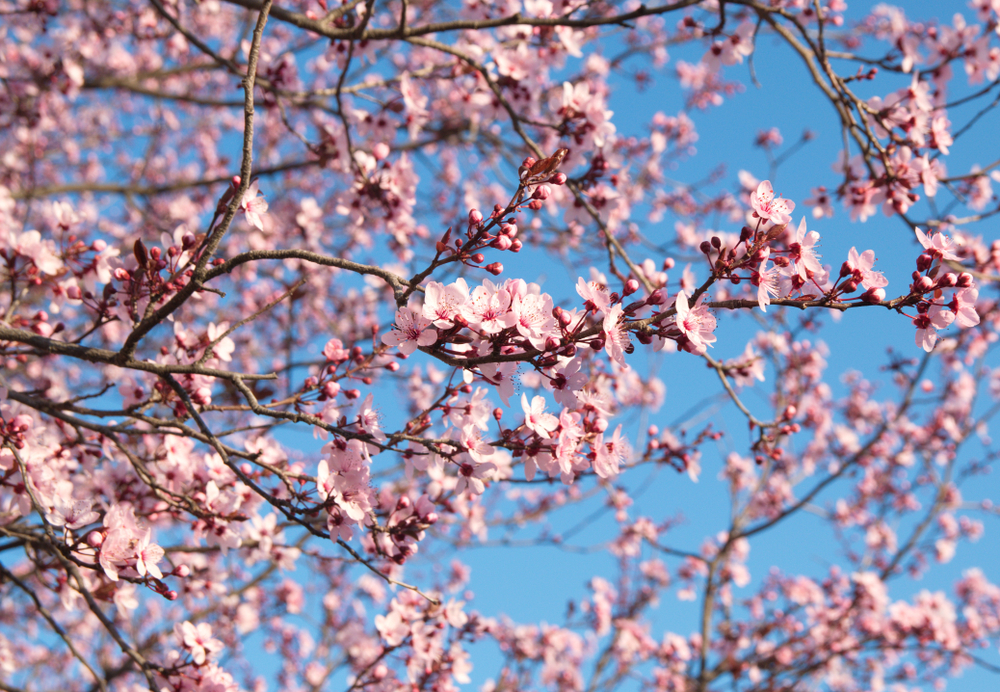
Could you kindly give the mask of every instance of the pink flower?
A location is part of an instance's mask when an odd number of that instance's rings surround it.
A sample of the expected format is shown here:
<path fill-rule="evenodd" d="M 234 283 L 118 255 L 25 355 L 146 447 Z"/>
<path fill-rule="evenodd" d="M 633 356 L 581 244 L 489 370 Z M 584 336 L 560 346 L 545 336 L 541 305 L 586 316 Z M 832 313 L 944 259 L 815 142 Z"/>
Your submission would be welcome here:
<path fill-rule="evenodd" d="M 915 232 L 920 243 L 932 256 L 947 260 L 960 260 L 953 250 L 956 246 L 953 240 L 945 234 L 939 232 L 929 236 L 925 234 L 917 227 Z"/>
<path fill-rule="evenodd" d="M 707 307 L 702 305 L 704 294 L 700 296 L 694 307 L 689 307 L 688 298 L 685 292 L 681 290 L 676 297 L 675 306 L 677 313 L 675 317 L 675 325 L 688 340 L 691 352 L 700 354 L 705 352 L 707 346 L 715 342 L 716 338 L 713 333 L 716 326 L 716 321 L 709 311 Z"/>
<path fill-rule="evenodd" d="M 823 268 L 819 261 L 819 256 L 816 251 L 815 247 L 820 238 L 820 234 L 815 231 L 807 231 L 806 220 L 803 216 L 796 231 L 794 239 L 789 248 L 792 258 L 795 262 L 795 267 L 798 274 L 803 280 L 807 280 L 814 275 L 823 273 Z"/>
<path fill-rule="evenodd" d="M 239 207 L 244 211 L 247 222 L 262 231 L 263 227 L 262 215 L 268 211 L 268 204 L 262 196 L 258 196 L 259 181 L 255 180 L 251 184 L 243 196 Z"/>
<path fill-rule="evenodd" d="M 419 347 L 427 347 L 432 345 L 437 341 L 438 333 L 431 325 L 431 321 L 405 306 L 397 310 L 394 330 L 382 335 L 382 342 L 389 346 L 396 346 L 404 355 L 410 355 Z"/>
<path fill-rule="evenodd" d="M 915 340 L 917 345 L 922 347 L 927 352 L 932 352 L 937 338 L 937 330 L 945 329 L 955 320 L 955 314 L 943 307 L 936 305 L 932 305 L 926 314 L 919 315 L 912 320 L 917 329 Z"/>
<path fill-rule="evenodd" d="M 501 363 L 483 363 L 480 367 L 480 371 L 485 379 L 495 386 L 499 395 L 506 406 L 509 406 L 509 397 L 513 395 L 514 391 L 514 379 L 517 375 L 518 365 L 516 362 L 505 362 Z"/>
<path fill-rule="evenodd" d="M 758 304 L 762 311 L 766 313 L 766 306 L 770 304 L 772 295 L 777 298 L 780 295 L 778 283 L 778 276 L 779 272 L 777 267 L 773 266 L 769 269 L 767 268 L 769 248 L 765 248 L 764 258 L 761 264 L 759 271 L 754 273 L 752 277 L 752 283 L 758 287 L 757 294 Z"/>
<path fill-rule="evenodd" d="M 196 626 L 189 621 L 174 624 L 174 631 L 184 648 L 191 654 L 193 662 L 199 666 L 205 663 L 208 657 L 224 648 L 223 642 L 212 637 L 212 627 L 207 623 L 200 623 Z"/>
<path fill-rule="evenodd" d="M 621 304 L 616 304 L 607 312 L 603 322 L 603 333 L 605 340 L 605 349 L 609 356 L 625 369 L 630 368 L 624 359 L 624 352 L 631 344 L 627 329 L 621 322 L 623 311 Z"/>
<path fill-rule="evenodd" d="M 976 309 L 976 303 L 978 299 L 978 290 L 974 287 L 969 287 L 956 292 L 949 307 L 956 316 L 955 322 L 959 328 L 967 328 L 978 325 L 980 321 L 980 317 Z"/>
<path fill-rule="evenodd" d="M 544 412 L 546 403 L 544 397 L 540 396 L 533 397 L 530 406 L 526 395 L 522 393 L 522 406 L 525 416 L 525 426 L 543 438 L 548 439 L 551 437 L 551 433 L 556 430 L 559 424 L 558 420 L 554 415 Z"/>
<path fill-rule="evenodd" d="M 623 425 L 619 424 L 615 430 L 611 440 L 606 442 L 603 433 L 598 435 L 593 444 L 595 455 L 593 466 L 595 473 L 602 478 L 607 478 L 615 476 L 619 473 L 621 463 L 626 460 L 629 451 L 627 441 L 621 435 Z"/>
<path fill-rule="evenodd" d="M 467 489 L 474 494 L 482 494 L 485 489 L 485 482 L 481 479 L 490 477 L 493 472 L 497 470 L 497 466 L 491 462 L 479 463 L 471 463 L 467 462 L 461 464 L 459 468 L 458 481 L 455 488 L 455 492 L 461 494 Z"/>
<path fill-rule="evenodd" d="M 576 287 L 577 293 L 586 301 L 592 304 L 600 313 L 605 314 L 610 305 L 610 297 L 606 288 L 593 281 L 587 282 L 580 276 Z"/>
<path fill-rule="evenodd" d="M 776 225 L 788 224 L 791 220 L 791 213 L 795 207 L 795 203 L 780 197 L 775 198 L 770 181 L 765 180 L 759 184 L 756 191 L 750 194 L 750 203 L 756 215 L 766 221 L 770 221 Z"/>
<path fill-rule="evenodd" d="M 464 279 L 460 278 L 453 283 L 446 286 L 438 282 L 431 282 L 427 285 L 424 297 L 423 312 L 424 317 L 434 322 L 437 327 L 447 329 L 453 326 L 453 318 L 461 313 L 461 309 L 469 297 L 468 287 Z"/>
<path fill-rule="evenodd" d="M 358 422 L 360 427 L 377 441 L 382 442 L 387 439 L 379 424 L 379 414 L 372 408 L 373 394 L 369 393 L 363 402 L 358 413 Z"/>
<path fill-rule="evenodd" d="M 855 247 L 852 247 L 849 253 L 849 257 L 847 263 L 849 267 L 860 279 L 861 284 L 867 289 L 887 287 L 888 281 L 881 272 L 874 271 L 873 267 L 875 260 L 874 251 L 869 249 L 859 255 Z"/>
<path fill-rule="evenodd" d="M 151 530 L 148 528 L 143 536 L 136 545 L 135 550 L 137 558 L 135 567 L 140 576 L 144 576 L 148 572 L 153 578 L 162 579 L 163 575 L 157 564 L 163 557 L 166 552 L 159 545 L 150 543 L 151 535 Z"/>

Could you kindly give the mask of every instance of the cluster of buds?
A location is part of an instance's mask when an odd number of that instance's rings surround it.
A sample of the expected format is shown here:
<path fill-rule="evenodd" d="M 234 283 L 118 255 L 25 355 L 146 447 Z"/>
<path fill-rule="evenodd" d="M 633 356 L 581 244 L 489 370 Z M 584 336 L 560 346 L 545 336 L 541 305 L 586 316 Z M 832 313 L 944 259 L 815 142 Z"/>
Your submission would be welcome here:
<path fill-rule="evenodd" d="M 469 211 L 464 238 L 452 238 L 453 228 L 449 227 L 442 238 L 435 244 L 438 258 L 451 254 L 464 264 L 471 266 L 480 266 L 496 277 L 503 272 L 503 265 L 499 262 L 482 265 L 486 258 L 482 251 L 487 248 L 503 251 L 519 252 L 524 244 L 517 237 L 519 230 L 514 215 L 525 207 L 536 212 L 552 194 L 551 185 L 564 185 L 567 180 L 566 175 L 556 170 L 568 152 L 568 149 L 559 149 L 553 156 L 539 160 L 529 157 L 525 158 L 519 170 L 520 184 L 514 198 L 505 206 L 497 204 L 487 220 L 477 208 Z"/>

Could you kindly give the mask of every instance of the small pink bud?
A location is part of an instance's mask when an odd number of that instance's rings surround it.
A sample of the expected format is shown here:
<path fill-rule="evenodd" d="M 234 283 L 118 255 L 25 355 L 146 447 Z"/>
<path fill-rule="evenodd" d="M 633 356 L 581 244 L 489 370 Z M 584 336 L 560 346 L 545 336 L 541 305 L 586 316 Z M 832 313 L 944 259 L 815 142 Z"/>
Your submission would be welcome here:
<path fill-rule="evenodd" d="M 191 571 L 190 567 L 186 564 L 182 564 L 177 566 L 173 571 L 174 575 L 180 578 L 184 578 L 190 575 Z"/>
<path fill-rule="evenodd" d="M 478 209 L 472 209 L 469 213 L 469 221 L 470 225 L 479 225 L 483 220 L 483 216 Z"/>
<path fill-rule="evenodd" d="M 634 293 L 639 290 L 640 285 L 638 281 L 634 279 L 629 279 L 625 284 L 623 290 L 623 295 L 628 296 Z"/>
<path fill-rule="evenodd" d="M 942 288 L 953 287 L 957 285 L 958 278 L 956 274 L 952 273 L 946 273 L 938 279 L 937 285 Z"/>
<path fill-rule="evenodd" d="M 608 429 L 608 421 L 603 417 L 595 420 L 593 426 L 596 432 L 601 433 Z"/>
<path fill-rule="evenodd" d="M 173 590 L 165 592 L 164 596 L 167 600 L 172 601 L 177 600 L 178 596 L 178 592 Z"/>
<path fill-rule="evenodd" d="M 345 397 L 352 400 L 359 398 L 361 394 L 360 390 L 356 389 L 348 389 L 343 391 Z"/>
<path fill-rule="evenodd" d="M 506 251 L 511 247 L 513 243 L 509 236 L 503 235 L 499 235 L 491 244 L 492 246 L 502 251 Z"/>
<path fill-rule="evenodd" d="M 485 256 L 481 253 L 474 253 L 470 258 L 471 261 L 478 264 L 483 262 L 485 260 Z"/>
<path fill-rule="evenodd" d="M 381 142 L 373 146 L 372 153 L 375 158 L 380 161 L 388 157 L 390 150 L 389 146 L 385 142 Z"/>
<path fill-rule="evenodd" d="M 541 200 L 546 200 L 551 196 L 552 192 L 551 187 L 545 184 L 540 184 L 535 190 L 532 195 L 532 199 Z"/>
<path fill-rule="evenodd" d="M 496 276 L 500 275 L 503 271 L 503 265 L 498 262 L 494 262 L 484 267 L 488 272 Z"/>
<path fill-rule="evenodd" d="M 958 275 L 956 285 L 961 288 L 965 288 L 970 287 L 974 285 L 974 278 L 969 272 L 963 272 Z"/>
<path fill-rule="evenodd" d="M 238 188 L 240 186 L 241 182 L 241 177 L 238 175 L 234 175 L 232 178 L 232 184 L 234 188 Z"/>
<path fill-rule="evenodd" d="M 523 242 L 518 239 L 512 240 L 510 251 L 515 252 L 519 252 L 523 246 Z"/>
<path fill-rule="evenodd" d="M 241 472 L 245 475 L 250 476 L 253 472 L 253 467 L 250 463 L 246 463 L 246 462 L 240 465 Z"/>
<path fill-rule="evenodd" d="M 93 242 L 91 246 L 94 251 L 98 252 L 102 252 L 107 247 L 107 243 L 102 239 L 98 239 Z"/>
<path fill-rule="evenodd" d="M 386 365 L 384 368 L 391 372 L 397 372 L 401 368 L 400 364 L 396 361 L 392 361 Z"/>
<path fill-rule="evenodd" d="M 104 536 L 102 532 L 94 530 L 90 532 L 87 537 L 87 543 L 92 547 L 97 548 L 102 544 L 104 540 Z"/>
<path fill-rule="evenodd" d="M 548 181 L 558 186 L 562 186 L 566 183 L 568 179 L 565 173 L 559 172 L 550 178 Z"/>
<path fill-rule="evenodd" d="M 871 304 L 879 303 L 885 300 L 886 294 L 885 290 L 882 288 L 873 288 L 869 289 L 862 294 L 861 299 L 863 302 Z"/>
<path fill-rule="evenodd" d="M 66 289 L 66 293 L 68 298 L 72 300 L 80 300 L 82 296 L 80 288 L 74 285 L 72 285 Z"/>
<path fill-rule="evenodd" d="M 922 276 L 916 283 L 914 287 L 916 292 L 923 293 L 930 291 L 935 287 L 935 282 L 930 277 Z"/>

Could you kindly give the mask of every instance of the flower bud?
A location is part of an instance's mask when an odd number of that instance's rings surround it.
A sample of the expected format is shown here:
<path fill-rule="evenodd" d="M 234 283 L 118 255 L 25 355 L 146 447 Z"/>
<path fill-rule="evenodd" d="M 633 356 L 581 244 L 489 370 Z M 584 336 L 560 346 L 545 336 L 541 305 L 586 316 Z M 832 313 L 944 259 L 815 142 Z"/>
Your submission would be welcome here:
<path fill-rule="evenodd" d="M 190 575 L 191 571 L 189 566 L 185 564 L 181 564 L 176 567 L 173 571 L 174 575 L 180 578 L 184 578 Z"/>
<path fill-rule="evenodd" d="M 503 408 L 497 407 L 493 410 L 492 414 L 495 420 L 499 422 L 503 416 Z"/>
<path fill-rule="evenodd" d="M 90 532 L 87 536 L 87 543 L 92 547 L 97 548 L 102 544 L 104 540 L 104 536 L 102 532 L 94 530 Z"/>
<path fill-rule="evenodd" d="M 925 272 L 932 266 L 934 257 L 924 251 L 917 259 L 916 265 L 919 272 Z"/>
<path fill-rule="evenodd" d="M 927 276 L 922 276 L 914 285 L 915 292 L 924 293 L 932 290 L 935 286 L 934 280 Z"/>
<path fill-rule="evenodd" d="M 629 279 L 625 284 L 623 288 L 623 295 L 628 296 L 634 293 L 639 290 L 640 285 L 638 281 L 634 279 Z"/>
<path fill-rule="evenodd" d="M 474 253 L 470 258 L 471 261 L 477 264 L 481 263 L 485 260 L 485 256 L 481 253 Z"/>
<path fill-rule="evenodd" d="M 390 148 L 385 142 L 380 142 L 372 148 L 372 153 L 376 160 L 381 161 L 388 157 L 390 152 Z"/>
<path fill-rule="evenodd" d="M 483 216 L 477 208 L 470 210 L 468 219 L 470 225 L 479 225 L 483 220 Z"/>
<path fill-rule="evenodd" d="M 652 292 L 646 302 L 651 305 L 663 305 L 667 299 L 667 295 L 662 289 L 658 288 Z"/>
<path fill-rule="evenodd" d="M 534 211 L 538 211 L 542 209 L 544 205 L 542 201 L 537 199 L 531 199 L 527 205 L 528 208 Z"/>
<path fill-rule="evenodd" d="M 518 252 L 522 249 L 523 245 L 522 241 L 516 239 L 512 241 L 510 251 L 514 252 Z"/>
<path fill-rule="evenodd" d="M 565 185 L 568 179 L 566 175 L 562 172 L 558 172 L 548 180 L 553 184 L 559 186 Z"/>
<path fill-rule="evenodd" d="M 490 243 L 491 246 L 496 248 L 502 251 L 506 251 L 512 246 L 513 242 L 508 236 L 504 235 L 500 235 Z"/>
<path fill-rule="evenodd" d="M 953 287 L 957 285 L 958 278 L 956 274 L 952 273 L 946 273 L 938 279 L 937 284 L 938 287 L 943 288 Z"/>
<path fill-rule="evenodd" d="M 872 304 L 879 303 L 885 300 L 886 294 L 885 290 L 882 288 L 876 288 L 874 287 L 867 290 L 861 296 L 861 300 L 866 303 Z"/>
<path fill-rule="evenodd" d="M 545 184 L 540 184 L 534 191 L 532 195 L 532 199 L 540 200 L 544 200 L 548 199 L 552 195 L 552 191 L 550 186 Z"/>
<path fill-rule="evenodd" d="M 709 254 L 712 250 L 712 244 L 708 241 L 704 241 L 699 245 L 700 249 L 703 254 Z"/>
<path fill-rule="evenodd" d="M 484 267 L 488 272 L 496 276 L 500 275 L 503 271 L 503 265 L 499 262 L 494 262 Z"/>
<path fill-rule="evenodd" d="M 970 287 L 974 285 L 974 278 L 969 272 L 963 272 L 958 275 L 957 280 L 956 286 L 962 288 L 966 288 Z"/>

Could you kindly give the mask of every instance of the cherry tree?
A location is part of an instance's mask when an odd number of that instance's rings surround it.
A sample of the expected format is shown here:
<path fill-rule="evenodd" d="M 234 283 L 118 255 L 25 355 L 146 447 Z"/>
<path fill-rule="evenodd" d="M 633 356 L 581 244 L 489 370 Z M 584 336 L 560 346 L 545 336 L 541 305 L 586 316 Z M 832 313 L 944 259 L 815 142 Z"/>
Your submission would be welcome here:
<path fill-rule="evenodd" d="M 679 0 L 675 2 L 320 0 L 3 0 L 0 4 L 0 307 L 0 690 L 456 690 L 580 690 L 913 692 L 974 668 L 999 673 L 1000 596 L 979 539 L 997 515 L 986 480 L 997 454 L 987 427 L 1000 406 L 997 211 L 996 95 L 1000 86 L 1000 3 L 983 0 L 944 9 L 955 16 L 916 21 L 889 4 L 849 9 L 841 0 Z M 769 119 L 792 110 L 757 73 L 773 51 L 785 56 L 782 79 L 821 104 L 800 126 L 819 127 L 838 148 L 821 154 L 812 131 L 788 145 Z M 728 107 L 760 124 L 757 158 L 701 161 L 698 123 Z M 561 575 L 565 596 L 552 613 L 510 614 L 534 589 L 527 548 L 603 556 Z M 478 547 L 523 565 L 524 578 L 478 591 L 470 565 Z M 796 525 L 826 549 L 823 565 L 752 548 Z M 707 492 L 726 509 L 687 526 L 671 498 Z M 640 94 L 680 94 L 676 110 L 640 113 Z M 852 342 L 870 353 L 844 373 L 827 367 Z M 770 106 L 743 114 L 732 103 L 752 89 Z M 681 396 L 664 391 L 667 376 L 690 385 Z M 834 255 L 832 233 L 856 242 Z M 666 500 L 644 501 L 654 478 Z M 685 617 L 661 617 L 678 602 Z"/>

